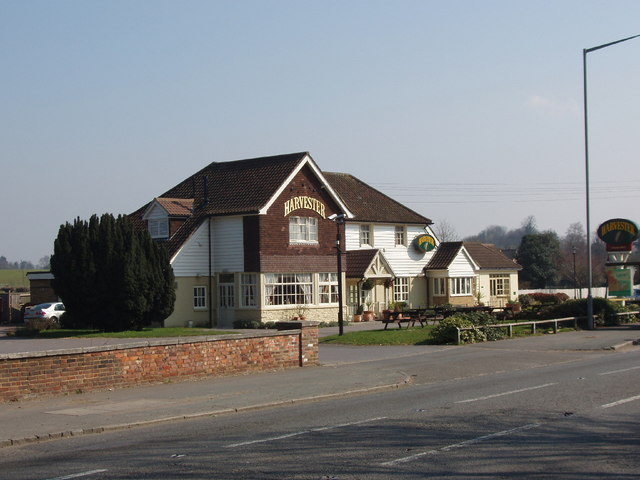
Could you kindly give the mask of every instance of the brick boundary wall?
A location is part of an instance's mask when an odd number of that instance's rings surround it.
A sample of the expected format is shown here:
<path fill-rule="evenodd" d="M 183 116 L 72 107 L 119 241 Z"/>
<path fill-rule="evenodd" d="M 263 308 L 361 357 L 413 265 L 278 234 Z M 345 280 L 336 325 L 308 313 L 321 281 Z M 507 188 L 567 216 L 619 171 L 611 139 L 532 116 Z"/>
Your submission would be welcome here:
<path fill-rule="evenodd" d="M 316 365 L 318 360 L 318 325 L 312 322 L 285 322 L 276 333 L 268 330 L 251 333 L 212 336 L 157 339 L 137 343 L 39 352 L 0 354 L 0 401 L 14 401 L 42 396 L 118 388 L 144 384 L 159 383 L 169 380 L 211 377 L 306 366 Z"/>

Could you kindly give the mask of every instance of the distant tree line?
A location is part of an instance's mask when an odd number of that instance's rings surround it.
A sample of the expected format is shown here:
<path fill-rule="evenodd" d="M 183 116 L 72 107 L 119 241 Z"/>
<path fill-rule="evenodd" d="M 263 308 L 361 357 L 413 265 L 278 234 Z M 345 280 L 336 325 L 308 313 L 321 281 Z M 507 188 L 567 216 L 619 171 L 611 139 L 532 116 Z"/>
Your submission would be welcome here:
<path fill-rule="evenodd" d="M 586 234 L 582 224 L 578 222 L 570 225 L 564 236 L 560 237 L 556 232 L 549 230 L 541 231 L 537 229 L 534 217 L 528 216 L 519 228 L 509 230 L 501 226 L 489 226 L 476 235 L 465 238 L 464 241 L 476 241 L 493 244 L 512 256 L 523 268 L 519 275 L 519 284 L 521 288 L 585 288 L 588 284 L 588 275 Z M 594 234 L 591 241 L 592 271 L 593 286 L 606 286 L 606 278 L 605 265 L 607 257 L 605 244 Z"/>
<path fill-rule="evenodd" d="M 0 270 L 25 270 L 44 269 L 48 269 L 49 265 L 50 257 L 46 256 L 41 258 L 37 265 L 34 265 L 32 262 L 23 260 L 19 261 L 12 262 L 7 260 L 6 256 L 0 256 Z"/>

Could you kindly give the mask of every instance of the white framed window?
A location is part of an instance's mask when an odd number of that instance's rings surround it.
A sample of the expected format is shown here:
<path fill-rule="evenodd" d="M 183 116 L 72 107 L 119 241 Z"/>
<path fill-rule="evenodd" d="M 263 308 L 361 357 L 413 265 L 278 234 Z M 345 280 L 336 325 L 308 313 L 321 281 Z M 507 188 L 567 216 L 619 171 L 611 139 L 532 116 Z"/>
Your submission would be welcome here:
<path fill-rule="evenodd" d="M 152 238 L 169 238 L 169 225 L 168 218 L 152 218 L 148 220 L 148 229 L 150 234 Z"/>
<path fill-rule="evenodd" d="M 257 274 L 241 274 L 240 279 L 240 301 L 241 307 L 253 307 L 257 306 Z"/>
<path fill-rule="evenodd" d="M 319 273 L 319 281 L 318 285 L 319 289 L 319 304 L 338 304 L 338 277 L 337 273 Z"/>
<path fill-rule="evenodd" d="M 207 310 L 207 288 L 204 286 L 193 286 L 193 304 L 194 310 Z"/>
<path fill-rule="evenodd" d="M 218 287 L 219 291 L 219 306 L 223 308 L 235 308 L 234 274 L 220 274 L 219 279 L 219 283 Z"/>
<path fill-rule="evenodd" d="M 491 274 L 490 277 L 490 296 L 504 296 L 506 297 L 510 295 L 510 279 L 509 275 Z"/>
<path fill-rule="evenodd" d="M 264 287 L 265 293 L 265 305 L 308 305 L 313 304 L 313 286 L 311 274 L 265 274 L 265 283 Z"/>
<path fill-rule="evenodd" d="M 408 301 L 409 295 L 409 277 L 398 277 L 394 279 L 393 290 L 393 296 L 395 302 L 404 302 Z"/>
<path fill-rule="evenodd" d="M 447 279 L 445 278 L 434 278 L 433 281 L 433 292 L 434 296 L 445 296 L 446 294 L 446 287 Z"/>
<path fill-rule="evenodd" d="M 350 284 L 348 287 L 348 303 L 351 305 L 359 305 L 360 303 L 358 295 L 358 286 L 355 284 Z"/>
<path fill-rule="evenodd" d="M 398 246 L 405 246 L 407 245 L 406 241 L 407 237 L 406 232 L 406 228 L 403 226 L 395 226 L 395 245 Z"/>
<path fill-rule="evenodd" d="M 371 225 L 363 224 L 360 225 L 359 240 L 360 246 L 372 246 L 373 244 L 372 242 Z"/>
<path fill-rule="evenodd" d="M 451 278 L 451 295 L 471 295 L 471 277 L 457 277 L 455 278 Z"/>
<path fill-rule="evenodd" d="M 290 243 L 318 243 L 318 227 L 317 218 L 311 217 L 303 217 L 291 216 L 289 219 L 289 239 Z"/>

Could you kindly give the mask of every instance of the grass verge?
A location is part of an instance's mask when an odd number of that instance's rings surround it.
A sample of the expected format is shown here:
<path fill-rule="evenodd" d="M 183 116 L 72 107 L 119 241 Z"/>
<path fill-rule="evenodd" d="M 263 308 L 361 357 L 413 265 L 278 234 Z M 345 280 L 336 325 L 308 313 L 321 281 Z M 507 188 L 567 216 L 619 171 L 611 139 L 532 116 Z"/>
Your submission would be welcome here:
<path fill-rule="evenodd" d="M 27 338 L 48 339 L 69 338 L 152 338 L 177 337 L 232 334 L 240 332 L 214 330 L 199 328 L 186 328 L 170 327 L 168 328 L 146 328 L 140 331 L 106 332 L 101 332 L 97 330 L 81 330 L 55 329 L 38 331 L 26 329 L 19 329 L 14 334 L 16 337 Z"/>
<path fill-rule="evenodd" d="M 421 345 L 434 344 L 431 335 L 432 326 L 426 326 L 424 327 L 396 328 L 384 330 L 371 330 L 345 333 L 343 336 L 335 335 L 320 338 L 320 343 L 327 344 L 362 345 Z"/>

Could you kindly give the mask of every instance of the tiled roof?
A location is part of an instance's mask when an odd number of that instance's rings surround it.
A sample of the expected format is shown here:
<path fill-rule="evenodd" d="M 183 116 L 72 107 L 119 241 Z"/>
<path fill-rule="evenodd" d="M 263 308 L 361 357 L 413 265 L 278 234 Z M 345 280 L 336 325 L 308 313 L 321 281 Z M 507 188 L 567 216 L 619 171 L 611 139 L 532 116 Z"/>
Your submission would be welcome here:
<path fill-rule="evenodd" d="M 463 246 L 471 257 L 474 262 L 478 265 L 480 269 L 489 270 L 512 269 L 521 269 L 522 267 L 506 256 L 497 248 L 494 245 L 477 242 L 442 242 L 425 268 L 428 270 L 438 270 L 447 269 L 460 251 Z"/>
<path fill-rule="evenodd" d="M 170 256 L 174 254 L 206 217 L 213 215 L 256 214 L 267 203 L 303 159 L 309 154 L 304 152 L 226 162 L 214 162 L 186 179 L 156 198 L 163 206 L 174 201 L 175 208 L 180 208 L 175 204 L 181 200 L 183 205 L 190 205 L 191 215 L 170 239 L 165 242 Z M 139 228 L 146 228 L 142 216 L 150 204 L 146 204 L 129 216 L 133 223 Z"/>
<path fill-rule="evenodd" d="M 464 242 L 464 247 L 469 253 L 476 264 L 482 269 L 521 269 L 522 267 L 502 253 L 498 248 L 491 244 L 485 244 L 478 242 Z"/>
<path fill-rule="evenodd" d="M 154 199 L 167 211 L 168 215 L 173 216 L 190 216 L 192 212 L 194 200 L 193 199 L 159 198 Z"/>
<path fill-rule="evenodd" d="M 309 154 L 306 152 L 226 162 L 214 162 L 177 185 L 160 196 L 172 198 L 195 198 L 200 200 L 193 208 L 198 213 L 203 210 L 209 215 L 219 215 L 257 213 L 271 198 L 296 167 Z"/>
<path fill-rule="evenodd" d="M 426 266 L 425 270 L 439 270 L 448 269 L 450 264 L 455 258 L 462 246 L 463 242 L 441 242 L 438 247 L 433 256 Z"/>
<path fill-rule="evenodd" d="M 367 269 L 371 264 L 379 249 L 364 249 L 362 250 L 354 250 L 346 252 L 347 265 L 346 272 L 346 276 L 349 278 L 364 278 Z"/>
<path fill-rule="evenodd" d="M 431 220 L 417 213 L 366 184 L 350 174 L 329 172 L 323 172 L 325 177 L 355 216 L 354 221 L 365 222 L 402 223 L 409 224 L 432 224 Z"/>
<path fill-rule="evenodd" d="M 312 160 L 308 152 L 295 153 L 227 162 L 214 162 L 184 180 L 155 199 L 173 216 L 187 216 L 185 221 L 165 244 L 171 257 L 207 216 L 257 214 L 265 207 L 305 158 Z M 431 220 L 413 211 L 348 174 L 323 172 L 324 177 L 357 221 L 415 224 L 432 224 Z M 146 228 L 142 217 L 150 202 L 128 216 L 138 228 Z"/>

